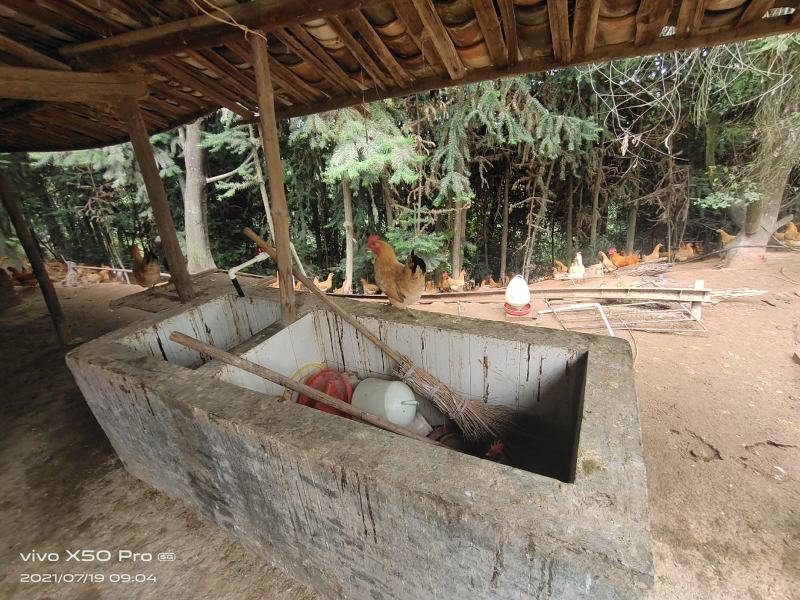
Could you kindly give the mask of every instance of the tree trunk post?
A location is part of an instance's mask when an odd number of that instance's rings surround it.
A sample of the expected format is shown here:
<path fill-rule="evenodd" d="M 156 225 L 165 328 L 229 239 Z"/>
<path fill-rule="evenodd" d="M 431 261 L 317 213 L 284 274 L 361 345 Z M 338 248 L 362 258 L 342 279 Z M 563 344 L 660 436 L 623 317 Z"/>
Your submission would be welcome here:
<path fill-rule="evenodd" d="M 590 242 L 591 252 L 593 256 L 597 255 L 597 229 L 599 217 L 599 199 L 602 177 L 602 157 L 598 151 L 597 156 L 597 171 L 592 193 L 592 209 L 590 231 Z"/>
<path fill-rule="evenodd" d="M 186 253 L 188 260 L 188 268 L 190 272 L 199 272 L 217 269 L 210 247 L 207 213 L 207 176 L 206 151 L 201 146 L 203 117 L 186 125 L 183 148 L 185 167 L 184 214 L 185 222 Z"/>
<path fill-rule="evenodd" d="M 295 296 L 293 286 L 291 249 L 289 227 L 289 213 L 285 193 L 273 93 L 266 40 L 259 31 L 250 36 L 251 47 L 256 83 L 261 134 L 270 189 L 270 206 L 273 220 L 280 292 L 282 321 L 290 323 L 296 320 Z"/>
<path fill-rule="evenodd" d="M 19 205 L 16 199 L 12 194 L 4 175 L 0 169 L 0 197 L 27 256 L 37 280 L 54 325 L 60 344 L 67 345 L 71 340 L 71 335 L 67 325 L 57 296 L 53 285 L 48 275 L 37 243 L 23 216 Z"/>
<path fill-rule="evenodd" d="M 146 189 L 166 258 L 169 264 L 170 277 L 182 302 L 186 302 L 194 298 L 194 290 L 178 240 L 165 189 L 161 178 L 147 130 L 137 100 L 125 98 L 120 101 L 121 114 L 126 123 L 135 155 Z"/>
<path fill-rule="evenodd" d="M 499 277 L 501 282 L 505 280 L 507 268 L 508 223 L 509 219 L 509 199 L 510 189 L 511 159 L 509 155 L 507 158 L 506 170 L 504 180 L 502 218 L 501 243 L 500 252 L 500 268 Z"/>
<path fill-rule="evenodd" d="M 573 234 L 574 192 L 574 178 L 570 170 L 569 177 L 569 186 L 567 208 L 566 239 L 567 260 L 571 261 L 573 257 L 573 251 L 574 247 Z"/>
<path fill-rule="evenodd" d="M 345 175 L 341 180 L 343 200 L 344 218 L 345 240 L 345 253 L 346 257 L 345 270 L 345 279 L 343 285 L 344 293 L 352 293 L 354 252 L 353 243 L 354 237 L 352 203 L 352 194 L 349 178 Z"/>
<path fill-rule="evenodd" d="M 384 173 L 381 177 L 380 183 L 381 187 L 382 196 L 384 203 L 386 219 L 387 230 L 395 228 L 395 222 L 393 209 L 391 188 L 387 177 Z"/>
<path fill-rule="evenodd" d="M 630 204 L 628 214 L 628 220 L 626 242 L 626 254 L 632 254 L 634 250 L 636 232 L 636 228 L 638 212 L 638 197 Z"/>

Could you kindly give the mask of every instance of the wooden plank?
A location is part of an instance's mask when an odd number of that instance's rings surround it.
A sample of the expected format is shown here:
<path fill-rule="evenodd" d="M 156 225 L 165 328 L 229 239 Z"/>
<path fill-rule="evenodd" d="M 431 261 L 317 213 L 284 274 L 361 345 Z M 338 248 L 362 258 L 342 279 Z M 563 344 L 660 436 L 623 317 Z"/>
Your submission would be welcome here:
<path fill-rule="evenodd" d="M 765 15 L 765 13 L 773 7 L 775 0 L 751 0 L 738 22 L 737 26 L 745 25 L 760 19 Z M 797 5 L 795 15 L 797 15 L 797 10 L 800 9 L 800 5 Z"/>
<path fill-rule="evenodd" d="M 636 15 L 636 24 L 635 45 L 640 46 L 649 45 L 660 36 L 661 32 L 666 24 L 673 9 L 673 0 L 642 0 Z"/>
<path fill-rule="evenodd" d="M 372 59 L 361 44 L 356 40 L 344 24 L 337 17 L 329 17 L 327 20 L 329 25 L 337 34 L 346 47 L 353 55 L 373 80 L 376 86 L 384 89 L 390 85 L 387 77 L 376 63 Z"/>
<path fill-rule="evenodd" d="M 789 22 L 790 26 L 800 26 L 800 3 L 795 8 L 795 12 L 791 16 Z"/>
<path fill-rule="evenodd" d="M 575 10 L 573 26 L 572 47 L 572 57 L 577 59 L 591 54 L 594 50 L 596 39 L 597 20 L 598 20 L 600 4 L 601 0 L 577 0 L 575 6 Z"/>
<path fill-rule="evenodd" d="M 293 25 L 288 27 L 288 31 L 306 48 L 320 60 L 328 68 L 335 78 L 341 78 L 341 83 L 354 93 L 360 93 L 362 88 L 350 77 L 336 61 L 302 25 Z"/>
<path fill-rule="evenodd" d="M 194 51 L 189 51 L 187 55 L 204 66 L 209 70 L 216 73 L 222 78 L 225 85 L 230 84 L 236 89 L 237 93 L 246 98 L 248 102 L 254 105 L 257 103 L 252 79 L 248 78 L 246 74 L 231 64 L 211 48 Z"/>
<path fill-rule="evenodd" d="M 274 29 L 342 13 L 349 10 L 381 3 L 386 0 L 328 0 L 324 2 L 315 2 L 291 0 L 254 0 L 250 2 L 231 5 L 217 11 L 156 26 L 120 34 L 102 39 L 84 43 L 66 45 L 58 50 L 68 61 L 88 69 L 105 69 L 118 65 L 165 57 L 180 51 L 223 44 L 242 35 L 241 29 L 230 24 L 234 23 L 253 29 Z"/>
<path fill-rule="evenodd" d="M 320 94 L 310 95 L 299 86 L 292 85 L 291 81 L 281 76 L 276 70 L 271 71 L 271 78 L 274 85 L 284 91 L 292 100 L 289 105 L 301 104 L 310 102 L 315 98 L 320 98 Z M 242 39 L 234 41 L 229 41 L 227 46 L 245 62 L 251 65 L 252 61 L 252 53 L 249 45 Z M 271 56 L 269 57 L 271 66 L 277 62 Z M 249 122 L 257 123 L 257 117 L 253 117 Z M 276 99 L 286 104 L 283 100 L 276 96 Z"/>
<path fill-rule="evenodd" d="M 349 22 L 359 34 L 363 40 L 367 43 L 398 85 L 403 87 L 411 83 L 412 78 L 398 62 L 360 10 L 355 10 L 346 13 Z"/>
<path fill-rule="evenodd" d="M 498 0 L 498 4 L 500 9 L 505 40 L 508 55 L 507 60 L 507 65 L 513 67 L 519 60 L 519 52 L 516 19 L 513 0 Z"/>
<path fill-rule="evenodd" d="M 568 63 L 571 58 L 571 47 L 569 25 L 569 12 L 567 0 L 548 0 L 548 14 L 554 54 L 556 60 Z"/>
<path fill-rule="evenodd" d="M 424 30 L 436 49 L 437 55 L 444 65 L 451 79 L 459 80 L 465 77 L 467 71 L 460 58 L 450 37 L 430 0 L 412 0 L 413 4 L 422 23 Z"/>
<path fill-rule="evenodd" d="M 396 14 L 402 23 L 405 25 L 406 31 L 421 51 L 425 59 L 434 69 L 438 75 L 444 75 L 446 71 L 443 66 L 435 46 L 426 31 L 417 11 L 411 3 L 406 0 L 393 0 L 392 5 Z"/>
<path fill-rule="evenodd" d="M 153 214 L 169 267 L 171 281 L 173 282 L 181 302 L 187 302 L 194 297 L 192 282 L 187 270 L 185 259 L 181 251 L 163 182 L 160 176 L 154 153 L 144 121 L 142 113 L 136 100 L 129 98 L 120 100 L 120 114 L 126 123 L 140 172 L 144 181 Z"/>
<path fill-rule="evenodd" d="M 24 249 L 37 280 L 55 328 L 59 341 L 63 345 L 67 345 L 71 339 L 71 335 L 53 285 L 46 270 L 39 247 L 23 216 L 20 206 L 15 196 L 11 192 L 2 170 L 0 170 L 0 199 L 14 227 L 18 238 Z"/>
<path fill-rule="evenodd" d="M 147 87 L 144 79 L 141 75 L 133 73 L 82 73 L 18 67 L 0 66 L 0 98 L 70 102 L 98 102 L 113 98 L 124 97 L 141 98 L 147 95 Z"/>
<path fill-rule="evenodd" d="M 70 67 L 63 63 L 25 45 L 20 43 L 13 39 L 4 35 L 0 34 L 0 50 L 17 58 L 29 66 L 38 68 L 69 71 Z"/>
<path fill-rule="evenodd" d="M 275 243 L 280 289 L 281 311 L 282 321 L 289 323 L 296 320 L 295 294 L 293 289 L 292 266 L 289 226 L 289 213 L 285 193 L 276 119 L 275 114 L 269 57 L 266 39 L 258 35 L 250 35 L 253 57 L 252 63 L 255 72 L 262 141 L 268 174 L 271 200 L 270 205 L 275 232 Z"/>
<path fill-rule="evenodd" d="M 190 67 L 178 63 L 176 58 L 169 60 L 161 60 L 153 64 L 157 69 L 175 81 L 201 93 L 214 102 L 247 119 L 253 118 L 254 114 L 247 108 L 240 105 L 221 90 L 218 83 L 203 75 L 204 81 L 199 78 L 200 74 L 196 70 L 193 74 L 189 71 Z"/>
<path fill-rule="evenodd" d="M 489 52 L 492 63 L 496 66 L 504 66 L 508 64 L 508 55 L 500 23 L 495 8 L 493 0 L 472 0 L 477 19 Z M 566 8 L 566 0 L 557 0 L 563 1 Z"/>

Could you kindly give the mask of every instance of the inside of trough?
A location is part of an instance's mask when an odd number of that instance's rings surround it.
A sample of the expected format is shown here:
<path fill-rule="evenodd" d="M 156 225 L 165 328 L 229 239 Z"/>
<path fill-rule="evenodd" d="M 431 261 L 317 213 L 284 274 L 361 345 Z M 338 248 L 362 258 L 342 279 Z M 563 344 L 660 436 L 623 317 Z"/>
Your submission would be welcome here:
<path fill-rule="evenodd" d="M 587 351 L 494 336 L 478 323 L 463 319 L 442 327 L 385 320 L 357 314 L 359 320 L 395 350 L 405 354 L 463 396 L 478 402 L 507 405 L 515 410 L 513 422 L 503 436 L 505 462 L 511 466 L 566 482 L 574 481 L 577 446 L 579 438 L 587 357 Z M 392 379 L 393 362 L 354 328 L 333 313 L 320 309 L 309 312 L 288 326 L 279 322 L 279 304 L 263 298 L 226 295 L 189 309 L 125 337 L 122 342 L 133 349 L 182 366 L 206 372 L 226 382 L 274 397 L 297 398 L 283 387 L 232 366 L 217 363 L 168 339 L 172 331 L 179 331 L 300 381 L 321 369 L 329 368 L 354 374 L 359 380 L 369 377 Z M 418 410 L 433 427 L 448 423 L 448 419 L 426 399 L 418 397 Z M 466 446 L 465 452 L 486 459 L 489 445 Z M 325 413 L 324 418 L 341 418 Z"/>

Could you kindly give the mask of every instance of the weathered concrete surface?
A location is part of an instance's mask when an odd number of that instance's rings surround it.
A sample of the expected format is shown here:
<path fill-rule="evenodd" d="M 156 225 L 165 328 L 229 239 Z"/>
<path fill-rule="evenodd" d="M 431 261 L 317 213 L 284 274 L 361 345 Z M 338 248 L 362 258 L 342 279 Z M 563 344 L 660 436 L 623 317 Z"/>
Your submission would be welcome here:
<path fill-rule="evenodd" d="M 581 430 L 577 446 L 575 482 L 571 484 L 418 443 L 363 425 L 285 402 L 220 381 L 204 368 L 192 370 L 125 346 L 120 340 L 188 309 L 181 307 L 142 324 L 105 336 L 70 353 L 68 363 L 89 404 L 129 472 L 159 489 L 192 505 L 207 518 L 234 533 L 247 547 L 279 560 L 279 566 L 328 597 L 447 598 L 641 598 L 652 583 L 652 563 L 647 522 L 645 475 L 629 348 L 620 340 L 551 331 L 523 331 L 508 324 L 458 320 L 458 328 L 504 339 L 575 350 L 588 355 Z M 351 302 L 353 314 L 403 321 L 410 318 L 395 312 Z M 453 321 L 445 316 L 424 314 L 412 322 L 417 325 L 453 329 Z M 307 298 L 299 311 L 306 314 L 316 308 Z M 265 290 L 262 297 L 276 299 L 277 295 Z"/>

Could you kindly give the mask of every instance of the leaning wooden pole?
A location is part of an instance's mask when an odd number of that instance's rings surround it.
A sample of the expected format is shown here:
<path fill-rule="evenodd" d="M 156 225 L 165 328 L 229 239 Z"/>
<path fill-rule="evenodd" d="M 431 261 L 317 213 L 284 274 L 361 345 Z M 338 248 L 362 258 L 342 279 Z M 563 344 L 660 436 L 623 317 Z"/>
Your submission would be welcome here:
<path fill-rule="evenodd" d="M 295 299 L 292 275 L 292 259 L 289 229 L 289 213 L 286 199 L 278 136 L 266 38 L 256 33 L 250 35 L 256 84 L 261 134 L 269 182 L 271 202 L 270 206 L 274 228 L 274 241 L 276 247 L 282 321 L 293 322 L 296 317 Z"/>
<path fill-rule="evenodd" d="M 159 173 L 153 150 L 140 108 L 137 101 L 131 98 L 125 98 L 120 101 L 121 114 L 126 123 L 138 165 L 143 178 L 158 231 L 162 241 L 163 250 L 169 265 L 169 272 L 181 302 L 186 302 L 194 298 L 194 292 L 184 256 L 180 248 L 165 189 Z"/>
<path fill-rule="evenodd" d="M 18 236 L 33 270 L 52 319 L 59 340 L 62 345 L 67 345 L 71 340 L 71 335 L 63 314 L 59 301 L 52 283 L 48 275 L 37 243 L 23 216 L 19 205 L 16 199 L 12 194 L 4 175 L 0 170 L 0 197 Z"/>

